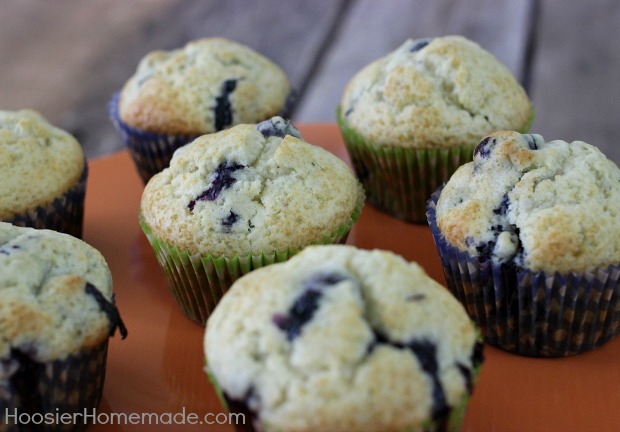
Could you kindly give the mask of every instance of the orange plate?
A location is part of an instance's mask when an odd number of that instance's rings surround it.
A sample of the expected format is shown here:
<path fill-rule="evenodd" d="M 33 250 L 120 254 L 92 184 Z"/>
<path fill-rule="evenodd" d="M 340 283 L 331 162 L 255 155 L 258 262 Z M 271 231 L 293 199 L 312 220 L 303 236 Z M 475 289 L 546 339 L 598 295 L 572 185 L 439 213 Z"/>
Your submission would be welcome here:
<path fill-rule="evenodd" d="M 87 193 L 84 239 L 103 253 L 112 271 L 118 306 L 129 331 L 129 337 L 123 341 L 117 336 L 111 340 L 104 394 L 98 412 L 100 423 L 90 427 L 89 431 L 233 431 L 232 425 L 206 424 L 203 419 L 213 422 L 222 408 L 203 370 L 202 328 L 183 316 L 169 293 L 156 259 L 138 224 L 137 213 L 143 187 L 127 151 L 92 161 Z M 597 350 L 569 358 L 555 359 L 535 359 L 516 356 L 487 346 L 485 350 L 486 359 L 463 425 L 462 431 L 594 431 L 617 430 L 620 424 L 620 341 L 615 340 Z M 428 226 L 402 223 L 366 205 L 347 242 L 362 248 L 388 249 L 420 263 L 435 280 L 446 284 Z M 333 124 L 310 124 L 299 127 L 307 141 L 322 146 L 348 161 L 337 127 Z M 117 424 L 140 421 L 138 415 L 155 422 L 155 414 L 164 422 L 177 422 L 183 419 L 180 413 L 195 414 L 203 424 L 193 425 Z"/>

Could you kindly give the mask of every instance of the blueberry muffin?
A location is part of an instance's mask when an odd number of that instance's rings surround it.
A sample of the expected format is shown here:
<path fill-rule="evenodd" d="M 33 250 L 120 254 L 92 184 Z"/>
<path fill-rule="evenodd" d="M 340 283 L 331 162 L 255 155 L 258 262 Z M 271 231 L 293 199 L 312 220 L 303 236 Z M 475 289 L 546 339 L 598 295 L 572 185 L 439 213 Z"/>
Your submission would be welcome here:
<path fill-rule="evenodd" d="M 559 140 L 547 142 L 539 135 L 525 135 L 510 131 L 498 131 L 485 136 L 475 149 L 474 160 L 458 169 L 441 191 L 429 203 L 429 219 L 450 289 L 458 296 L 479 324 L 488 342 L 510 351 L 532 356 L 556 356 L 574 354 L 596 347 L 615 337 L 619 330 L 620 308 L 617 291 L 620 257 L 620 169 L 595 147 L 580 141 L 569 143 Z"/>
<path fill-rule="evenodd" d="M 92 247 L 74 237 L 49 230 L 26 228 L 0 222 L 0 409 L 3 414 L 25 413 L 30 416 L 63 413 L 81 413 L 95 409 L 101 397 L 105 375 L 108 339 L 119 328 L 124 338 L 126 331 L 114 303 L 111 274 L 102 255 Z M 36 429 L 48 431 L 84 430 L 86 424 L 65 425 L 55 424 Z M 14 422 L 14 416 L 6 416 L 6 431 L 26 430 Z"/>
<path fill-rule="evenodd" d="M 110 104 L 110 116 L 130 150 L 140 174 L 145 182 L 154 174 L 167 167 L 174 151 L 181 146 L 204 134 L 216 132 L 241 123 L 256 123 L 270 118 L 275 115 L 286 115 L 292 103 L 293 95 L 289 81 L 282 70 L 270 60 L 246 46 L 223 38 L 207 38 L 190 42 L 182 48 L 169 51 L 155 51 L 148 54 L 141 60 L 135 73 L 114 96 Z"/>
<path fill-rule="evenodd" d="M 278 431 L 406 431 L 457 430 L 479 372 L 482 359 L 482 349 L 475 327 L 461 306 L 447 290 L 429 277 L 421 267 L 387 251 L 364 251 L 348 245 L 311 246 L 287 262 L 260 269 L 238 280 L 224 297 L 208 321 L 205 336 L 207 371 L 224 403 L 230 411 L 245 413 L 246 424 L 253 422 L 253 430 Z"/>
<path fill-rule="evenodd" d="M 477 44 L 460 36 L 447 36 L 430 39 L 407 40 L 398 49 L 366 66 L 353 77 L 345 89 L 338 113 L 338 123 L 357 174 L 367 191 L 370 203 L 392 216 L 410 222 L 425 222 L 426 201 L 434 190 L 446 181 L 461 164 L 471 160 L 473 148 L 485 133 L 499 129 L 528 131 L 533 117 L 532 106 L 525 92 L 507 68 Z"/>
<path fill-rule="evenodd" d="M 344 162 L 324 149 L 303 141 L 294 126 L 279 116 L 257 124 L 243 124 L 217 133 L 204 135 L 176 152 L 168 168 L 151 178 L 144 191 L 140 205 L 142 225 L 167 276 L 174 295 L 186 314 L 202 324 L 223 293 L 237 277 L 261 266 L 286 259 L 304 247 L 314 243 L 330 243 L 343 241 L 360 214 L 365 196 L 355 176 Z"/>
<path fill-rule="evenodd" d="M 37 112 L 30 110 L 0 111 L 0 221 L 7 222 L 20 226 L 50 229 L 81 237 L 83 224 L 83 213 L 87 174 L 87 163 L 80 144 L 68 133 L 52 125 Z"/>

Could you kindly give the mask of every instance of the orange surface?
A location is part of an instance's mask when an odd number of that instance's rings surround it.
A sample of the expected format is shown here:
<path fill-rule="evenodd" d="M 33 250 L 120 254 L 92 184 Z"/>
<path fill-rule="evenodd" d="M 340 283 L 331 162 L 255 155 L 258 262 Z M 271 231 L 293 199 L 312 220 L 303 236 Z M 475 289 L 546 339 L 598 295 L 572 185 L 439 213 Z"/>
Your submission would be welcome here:
<path fill-rule="evenodd" d="M 137 211 L 143 187 L 127 152 L 122 152 L 92 161 L 86 200 L 84 239 L 103 253 L 112 271 L 118 306 L 129 331 L 127 339 L 113 338 L 110 343 L 107 374 L 103 397 L 98 412 L 104 422 L 109 413 L 125 415 L 160 414 L 162 421 L 180 419 L 183 411 L 211 421 L 222 409 L 202 369 L 203 363 L 202 346 L 203 328 L 184 317 L 170 295 L 153 253 L 138 224 Z M 614 431 L 620 429 L 620 338 L 594 351 L 568 358 L 554 359 L 537 359 L 521 357 L 485 346 L 486 359 L 463 425 L 462 431 Z M 433 278 L 446 285 L 429 229 L 425 226 L 405 224 L 366 206 L 347 243 L 363 248 L 389 249 L 421 264 Z M 336 126 L 331 124 L 301 125 L 300 130 L 307 141 L 324 147 L 346 160 L 346 153 Z M 222 425 L 167 425 L 111 424 L 91 425 L 88 431 L 232 431 L 233 427 Z"/>

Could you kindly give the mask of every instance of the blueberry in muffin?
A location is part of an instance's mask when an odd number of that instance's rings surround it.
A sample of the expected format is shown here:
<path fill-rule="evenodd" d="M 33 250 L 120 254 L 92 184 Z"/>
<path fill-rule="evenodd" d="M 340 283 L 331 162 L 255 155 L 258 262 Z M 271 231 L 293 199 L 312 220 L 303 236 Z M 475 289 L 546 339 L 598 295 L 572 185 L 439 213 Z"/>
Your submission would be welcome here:
<path fill-rule="evenodd" d="M 242 412 L 252 421 L 249 430 L 350 431 L 456 430 L 476 381 L 483 358 L 477 331 L 462 307 L 447 290 L 427 276 L 418 265 L 387 251 L 363 251 L 350 246 L 309 246 L 287 262 L 259 269 L 238 280 L 218 305 L 208 321 L 205 336 L 205 350 L 210 377 L 230 412 Z"/>
<path fill-rule="evenodd" d="M 342 242 L 359 216 L 364 200 L 363 190 L 349 167 L 340 159 L 323 149 L 304 141 L 295 127 L 282 117 L 275 117 L 256 124 L 246 124 L 203 136 L 176 152 L 169 168 L 154 176 L 147 184 L 141 200 L 141 223 L 153 245 L 177 300 L 189 316 L 200 322 L 204 321 L 221 295 L 237 277 L 263 265 L 284 260 L 310 244 Z"/>
<path fill-rule="evenodd" d="M 118 330 L 123 338 L 127 336 L 127 330 L 116 307 L 110 271 L 102 255 L 92 247 L 72 236 L 45 229 L 24 228 L 0 222 L 0 405 L 3 414 L 18 412 L 32 416 L 62 413 L 73 414 L 96 409 L 101 399 L 105 377 L 108 340 Z M 16 424 L 8 415 L 2 430 L 23 430 L 22 425 Z M 68 425 L 46 425 L 45 430 L 55 431 L 68 430 Z M 82 430 L 87 426 L 83 423 L 70 426 L 72 430 Z"/>
<path fill-rule="evenodd" d="M 148 53 L 140 62 L 133 76 L 128 79 L 119 93 L 115 94 L 109 105 L 110 117 L 127 145 L 145 183 L 154 174 L 167 167 L 175 150 L 202 135 L 217 132 L 239 124 L 256 123 L 278 115 L 286 116 L 294 104 L 294 92 L 283 70 L 261 54 L 242 44 L 223 38 L 204 38 L 190 42 L 183 47 L 167 51 L 159 50 Z"/>
<path fill-rule="evenodd" d="M 533 110 L 527 94 L 508 69 L 491 54 L 474 42 L 460 36 L 445 36 L 406 41 L 394 51 L 362 68 L 347 84 L 338 111 L 338 123 L 357 175 L 367 191 L 370 203 L 390 215 L 409 222 L 425 223 L 426 200 L 462 164 L 471 160 L 473 149 L 483 135 L 493 130 L 505 129 L 528 132 L 533 116 Z"/>
<path fill-rule="evenodd" d="M 498 130 L 484 137 L 474 151 L 474 160 L 460 167 L 429 203 L 429 220 L 444 268 L 448 284 L 479 323 L 488 341 L 505 349 L 527 355 L 554 356 L 574 354 L 600 345 L 617 335 L 619 317 L 615 310 L 617 275 L 615 269 L 620 262 L 620 169 L 594 146 L 584 142 L 546 141 L 540 135 Z"/>

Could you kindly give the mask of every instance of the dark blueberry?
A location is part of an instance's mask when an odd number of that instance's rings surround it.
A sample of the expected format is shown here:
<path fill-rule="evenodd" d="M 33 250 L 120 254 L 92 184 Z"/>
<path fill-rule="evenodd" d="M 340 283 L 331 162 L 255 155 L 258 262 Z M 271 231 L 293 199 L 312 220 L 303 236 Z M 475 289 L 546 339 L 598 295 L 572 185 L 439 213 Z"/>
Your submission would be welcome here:
<path fill-rule="evenodd" d="M 513 259 L 513 263 L 517 266 L 521 265 L 524 259 L 525 253 L 523 245 L 520 239 L 520 232 L 519 228 L 513 225 L 512 228 L 512 232 L 514 232 L 517 238 L 517 247 L 515 255 Z"/>
<path fill-rule="evenodd" d="M 491 228 L 494 234 L 498 235 L 500 233 L 504 231 L 504 227 L 502 224 L 499 224 L 491 226 Z"/>
<path fill-rule="evenodd" d="M 472 350 L 471 355 L 471 368 L 461 363 L 457 363 L 456 365 L 463 376 L 467 390 L 471 394 L 474 389 L 474 384 L 472 374 L 472 369 L 474 369 L 481 365 L 484 360 L 484 356 L 483 352 L 484 346 L 481 342 L 476 342 Z"/>
<path fill-rule="evenodd" d="M 413 53 L 421 50 L 428 45 L 431 41 L 431 39 L 425 39 L 421 40 L 415 41 L 414 45 L 411 47 L 409 51 Z"/>
<path fill-rule="evenodd" d="M 321 290 L 328 287 L 335 285 L 348 278 L 346 275 L 338 273 L 318 273 L 308 278 L 304 283 L 304 289 L 309 290 Z"/>
<path fill-rule="evenodd" d="M 505 215 L 508 209 L 510 203 L 510 199 L 508 195 L 508 193 L 507 193 L 503 196 L 502 200 L 497 208 L 493 209 L 493 213 L 497 215 Z"/>
<path fill-rule="evenodd" d="M 302 138 L 300 133 L 290 121 L 286 120 L 281 117 L 272 117 L 271 119 L 261 122 L 256 125 L 256 129 L 266 138 L 274 136 L 278 137 L 283 138 L 287 135 L 291 135 L 300 139 Z"/>
<path fill-rule="evenodd" d="M 474 369 L 480 366 L 484 360 L 484 356 L 483 351 L 484 345 L 480 342 L 476 342 L 473 347 L 470 360 L 472 365 Z M 471 394 L 473 390 L 473 384 L 472 371 L 473 370 L 461 363 L 457 363 L 457 366 L 463 377 L 465 381 L 467 390 Z"/>
<path fill-rule="evenodd" d="M 403 348 L 402 344 L 395 344 L 390 341 L 384 334 L 373 328 L 374 337 L 373 341 L 369 345 L 367 348 L 367 355 L 371 354 L 378 345 L 386 345 L 395 346 L 400 349 Z"/>
<path fill-rule="evenodd" d="M 232 107 L 229 96 L 236 89 L 237 81 L 238 80 L 233 79 L 223 82 L 221 90 L 221 94 L 215 98 L 216 102 L 216 106 L 214 108 L 215 126 L 216 132 L 224 129 L 232 123 L 233 119 Z"/>
<path fill-rule="evenodd" d="M 422 369 L 432 377 L 433 385 L 433 398 L 432 413 L 433 419 L 437 419 L 446 415 L 450 408 L 447 403 L 444 391 L 438 376 L 437 350 L 435 344 L 426 340 L 421 341 L 412 341 L 408 345 L 420 363 Z"/>
<path fill-rule="evenodd" d="M 3 254 L 9 256 L 13 250 L 17 250 L 21 248 L 19 245 L 13 245 L 9 248 L 4 247 L 0 249 L 0 254 Z"/>
<path fill-rule="evenodd" d="M 241 422 L 235 423 L 235 432 L 255 432 L 256 430 L 254 424 L 257 419 L 256 414 L 250 409 L 248 401 L 253 393 L 253 389 L 251 387 L 242 401 L 230 398 L 224 391 L 223 395 L 228 409 L 230 413 L 240 415 L 239 417 L 244 420 Z"/>
<path fill-rule="evenodd" d="M 123 339 L 128 335 L 127 330 L 114 303 L 107 300 L 99 290 L 91 283 L 87 282 L 85 288 L 86 293 L 92 295 L 96 301 L 100 309 L 107 315 L 109 323 L 109 332 L 110 336 L 114 335 L 116 328 L 118 328 L 121 334 Z"/>
<path fill-rule="evenodd" d="M 495 241 L 491 240 L 492 241 L 483 242 L 476 246 L 476 250 L 478 254 L 481 261 L 486 261 L 491 257 L 493 250 L 495 246 Z"/>
<path fill-rule="evenodd" d="M 465 382 L 466 388 L 470 395 L 473 391 L 473 383 L 472 374 L 470 368 L 466 366 L 461 363 L 457 363 L 457 366 Z"/>
<path fill-rule="evenodd" d="M 430 375 L 433 383 L 433 404 L 432 411 L 433 419 L 437 420 L 444 416 L 450 410 L 443 387 L 439 379 L 439 366 L 437 363 L 437 348 L 433 342 L 427 340 L 413 341 L 408 343 L 396 342 L 391 341 L 381 333 L 375 330 L 375 340 L 366 348 L 369 355 L 377 345 L 389 345 L 398 349 L 410 349 L 418 360 L 423 371 Z"/>
<path fill-rule="evenodd" d="M 302 328 L 307 322 L 311 320 L 319 305 L 319 301 L 322 296 L 322 293 L 318 291 L 310 290 L 301 295 L 294 303 L 286 316 L 280 315 L 274 315 L 273 320 L 274 322 L 279 328 L 287 333 L 287 338 L 290 342 L 300 335 Z"/>
<path fill-rule="evenodd" d="M 450 408 L 447 403 L 444 390 L 439 378 L 439 369 L 437 361 L 437 349 L 435 344 L 428 340 L 414 341 L 406 343 L 390 341 L 385 335 L 375 329 L 374 331 L 375 339 L 366 350 L 369 355 L 376 346 L 382 344 L 391 346 L 397 349 L 410 349 L 417 359 L 423 371 L 431 377 L 433 385 L 432 396 L 433 400 L 432 409 L 432 415 L 434 420 L 440 419 L 448 412 Z"/>
<path fill-rule="evenodd" d="M 239 217 L 237 214 L 232 211 L 230 211 L 229 215 L 225 218 L 223 218 L 221 222 L 222 224 L 228 231 L 229 232 L 231 227 L 238 221 Z"/>
<path fill-rule="evenodd" d="M 276 314 L 272 317 L 273 321 L 281 330 L 286 332 L 288 341 L 291 341 L 301 334 L 301 331 L 304 325 L 311 320 L 319 306 L 319 302 L 323 294 L 322 290 L 347 279 L 347 276 L 335 273 L 330 273 L 324 274 L 320 273 L 311 277 L 304 282 L 304 293 L 296 299 L 286 315 Z"/>
<path fill-rule="evenodd" d="M 478 144 L 474 150 L 474 157 L 479 154 L 481 158 L 488 158 L 490 155 L 495 144 L 496 144 L 496 140 L 489 137 L 487 137 Z"/>
<path fill-rule="evenodd" d="M 540 144 L 539 140 L 537 140 L 535 136 L 531 134 L 525 134 L 523 135 L 526 140 L 528 144 L 528 148 L 531 150 L 537 150 L 540 148 L 539 145 Z"/>
<path fill-rule="evenodd" d="M 245 168 L 245 166 L 237 163 L 221 162 L 216 169 L 212 183 L 207 189 L 194 199 L 189 202 L 188 209 L 192 212 L 197 201 L 214 201 L 219 196 L 221 192 L 234 184 L 237 180 L 231 175 L 236 171 Z"/>

